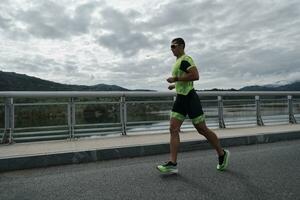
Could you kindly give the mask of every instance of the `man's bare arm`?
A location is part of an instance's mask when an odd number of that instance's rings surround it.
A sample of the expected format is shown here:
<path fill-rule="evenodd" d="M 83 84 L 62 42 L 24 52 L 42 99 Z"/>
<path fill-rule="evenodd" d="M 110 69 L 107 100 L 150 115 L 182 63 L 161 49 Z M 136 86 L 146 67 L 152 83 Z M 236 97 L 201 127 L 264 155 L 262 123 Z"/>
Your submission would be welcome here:
<path fill-rule="evenodd" d="M 199 75 L 198 71 L 196 67 L 191 67 L 193 68 L 188 69 L 186 74 L 180 77 L 170 77 L 166 80 L 170 83 L 173 83 L 177 81 L 192 81 L 199 80 Z"/>

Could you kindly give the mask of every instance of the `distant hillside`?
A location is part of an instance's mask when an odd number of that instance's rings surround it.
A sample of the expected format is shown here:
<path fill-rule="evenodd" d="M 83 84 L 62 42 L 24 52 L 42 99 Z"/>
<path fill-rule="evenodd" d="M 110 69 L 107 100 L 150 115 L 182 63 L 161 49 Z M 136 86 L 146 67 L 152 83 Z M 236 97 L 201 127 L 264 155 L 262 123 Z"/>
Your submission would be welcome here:
<path fill-rule="evenodd" d="M 269 85 L 257 86 L 259 85 L 251 86 L 244 87 L 242 88 L 238 90 L 240 91 L 300 91 L 300 81 L 298 81 L 293 83 L 282 85 Z"/>
<path fill-rule="evenodd" d="M 100 84 L 92 86 L 62 84 L 50 81 L 44 80 L 39 78 L 28 76 L 24 74 L 20 74 L 12 72 L 6 72 L 0 71 L 0 91 L 128 91 L 128 89 L 124 88 L 114 85 L 110 85 Z"/>
<path fill-rule="evenodd" d="M 98 84 L 93 86 L 77 85 L 60 84 L 55 82 L 49 81 L 34 77 L 23 74 L 19 74 L 14 72 L 6 72 L 0 71 L 0 91 L 129 91 L 128 89 L 115 85 Z M 219 89 L 215 88 L 207 91 L 300 91 L 300 81 L 292 83 L 283 85 L 267 85 L 259 86 L 257 85 L 244 87 L 238 90 L 234 89 Z M 136 89 L 135 91 L 152 91 L 150 90 L 142 90 Z"/>

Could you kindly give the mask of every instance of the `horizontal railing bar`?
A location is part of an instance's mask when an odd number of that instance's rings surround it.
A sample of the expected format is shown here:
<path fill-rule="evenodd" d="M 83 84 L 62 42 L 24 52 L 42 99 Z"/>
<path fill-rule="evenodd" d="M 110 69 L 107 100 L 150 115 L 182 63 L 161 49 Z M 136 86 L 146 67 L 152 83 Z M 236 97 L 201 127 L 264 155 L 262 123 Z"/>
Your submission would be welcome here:
<path fill-rule="evenodd" d="M 164 126 L 153 126 L 149 129 L 150 128 L 146 126 L 140 127 L 142 126 L 134 126 L 128 127 L 127 131 L 133 132 L 134 131 L 142 131 L 142 132 L 146 131 L 150 130 L 149 131 L 161 129 L 162 130 L 164 129 L 169 130 L 168 126 L 166 125 Z"/>
<path fill-rule="evenodd" d="M 21 140 L 22 141 L 28 140 L 29 141 L 36 140 L 51 139 L 68 139 L 69 135 L 50 135 L 48 136 L 32 137 L 33 136 L 29 137 L 18 137 L 14 138 L 14 142 L 15 140 L 16 142 Z"/>
<path fill-rule="evenodd" d="M 133 122 L 129 122 L 125 123 L 128 125 L 141 124 L 148 124 L 161 123 L 165 123 L 163 122 L 168 123 L 170 122 L 166 120 L 164 121 L 158 120 L 156 121 L 141 121 Z"/>
<path fill-rule="evenodd" d="M 131 128 L 136 127 L 141 127 L 141 125 L 155 127 L 165 126 L 169 126 L 169 123 L 165 123 L 155 124 L 150 124 L 144 123 L 146 124 L 132 124 L 128 125 L 127 123 L 127 127 Z"/>
<path fill-rule="evenodd" d="M 91 129 L 93 128 L 89 129 L 77 129 L 73 130 L 76 132 L 74 133 L 83 132 L 91 132 L 102 131 L 109 130 L 107 131 L 112 130 L 116 130 L 121 131 L 121 127 L 110 127 L 106 128 L 95 128 Z"/>
<path fill-rule="evenodd" d="M 287 122 L 288 121 L 288 117 L 280 119 L 273 118 L 269 119 L 267 118 L 263 118 L 265 122 L 266 121 L 270 121 L 268 122 L 273 121 L 282 121 Z"/>
<path fill-rule="evenodd" d="M 125 97 L 123 96 L 130 97 L 138 97 L 142 96 L 149 97 L 158 96 L 156 97 L 167 96 L 175 96 L 176 94 L 172 92 L 124 92 L 104 91 L 91 91 L 87 92 L 81 91 L 53 91 L 49 92 L 43 91 L 45 92 L 29 91 L 8 91 L 6 92 L 0 92 L 0 97 Z"/>
<path fill-rule="evenodd" d="M 75 137 L 87 137 L 100 136 L 104 136 L 111 135 L 109 136 L 116 135 L 121 135 L 121 131 L 109 131 L 111 132 L 92 133 L 77 133 L 76 132 Z"/>
<path fill-rule="evenodd" d="M 15 133 L 14 137 L 16 137 L 24 135 L 39 135 L 37 136 L 48 134 L 52 134 L 57 133 L 58 136 L 60 132 L 61 133 L 68 133 L 68 130 L 59 130 L 55 131 L 39 131 L 25 132 L 21 132 Z"/>
<path fill-rule="evenodd" d="M 288 120 L 286 121 L 265 121 L 263 122 L 267 125 L 275 124 L 274 125 L 276 124 L 277 125 L 283 124 L 286 124 Z"/>
<path fill-rule="evenodd" d="M 164 125 L 155 126 L 150 129 L 147 127 L 138 127 L 140 126 L 134 127 L 134 126 L 129 129 L 128 128 L 128 132 L 142 132 L 140 131 L 147 132 L 156 131 L 165 130 L 167 132 L 169 131 L 168 124 L 162 124 Z M 189 129 L 193 129 L 194 127 L 193 125 L 189 124 L 183 124 L 181 127 L 181 131 L 183 131 Z M 163 128 L 165 129 L 162 129 Z"/>
<path fill-rule="evenodd" d="M 255 108 L 251 108 L 249 107 L 242 109 L 243 108 L 234 107 L 236 108 L 230 107 L 224 107 L 224 110 L 227 112 L 236 112 L 240 113 L 245 112 L 254 112 L 257 110 Z M 236 109 L 239 109 L 239 111 L 236 111 Z M 224 114 L 226 114 L 225 112 Z"/>
<path fill-rule="evenodd" d="M 287 99 L 267 99 L 261 98 L 261 101 L 272 101 L 270 102 L 279 101 L 287 101 Z"/>
<path fill-rule="evenodd" d="M 132 124 L 128 125 L 127 123 L 127 127 L 131 129 L 135 127 L 137 127 L 141 128 L 143 126 L 141 125 L 145 126 L 149 127 L 147 126 L 156 127 L 169 126 L 169 123 L 165 123 L 153 124 L 146 124 L 148 123 L 142 124 L 143 123 L 139 124 Z"/>
<path fill-rule="evenodd" d="M 255 100 L 254 98 L 252 99 L 231 99 L 233 100 L 227 99 L 223 99 L 223 102 L 251 102 Z"/>
<path fill-rule="evenodd" d="M 166 101 L 160 100 L 156 101 L 154 100 L 152 101 L 126 101 L 126 104 L 135 103 L 172 103 L 175 101 L 169 100 L 164 100 Z"/>
<path fill-rule="evenodd" d="M 255 108 L 255 103 L 250 103 L 252 104 L 236 104 L 228 105 L 224 105 L 224 107 L 250 107 L 254 106 Z"/>
<path fill-rule="evenodd" d="M 280 103 L 281 102 L 275 103 L 271 103 L 261 102 L 262 107 L 264 105 L 274 105 L 272 106 L 278 105 L 282 105 L 287 106 L 287 103 L 286 102 Z"/>
<path fill-rule="evenodd" d="M 289 118 L 289 117 L 288 113 L 280 113 L 280 115 L 276 115 L 281 117 L 278 117 L 274 116 L 276 117 L 274 117 L 267 115 L 262 116 L 263 119 L 266 120 L 288 120 Z"/>
<path fill-rule="evenodd" d="M 128 130 L 129 133 L 144 132 L 155 132 L 153 131 L 164 132 L 162 131 L 168 132 L 168 131 L 167 127 L 166 129 L 162 129 L 158 127 L 156 128 L 148 129 L 144 129 L 132 130 Z"/>
<path fill-rule="evenodd" d="M 118 104 L 121 102 L 102 102 L 92 101 L 89 101 L 85 102 L 74 102 L 74 104 L 79 105 L 83 105 L 87 104 L 91 105 L 98 104 Z"/>
<path fill-rule="evenodd" d="M 232 119 L 224 119 L 225 121 L 230 122 L 234 122 L 238 121 L 243 122 L 243 121 L 247 122 L 248 121 L 252 122 L 252 120 L 256 121 L 256 118 L 254 117 L 244 117 L 247 119 L 236 119 L 238 118 Z"/>
<path fill-rule="evenodd" d="M 151 127 L 151 129 L 150 129 L 146 127 L 134 127 L 130 129 L 126 130 L 129 132 L 145 132 L 157 130 L 164 130 L 169 131 L 169 128 L 166 126 L 161 126 L 159 127 Z M 180 128 L 183 129 L 183 127 Z"/>
<path fill-rule="evenodd" d="M 49 92 L 27 91 L 8 91 L 4 92 L 0 92 L 0 97 L 31 97 L 29 98 L 36 97 L 171 97 L 176 95 L 176 92 L 153 92 L 155 91 L 148 92 L 144 92 L 128 91 L 124 92 L 102 91 L 91 91 L 87 92 L 79 91 L 53 91 Z M 271 96 L 269 95 L 277 96 L 300 95 L 300 91 L 197 91 L 198 96 L 257 96 Z"/>
<path fill-rule="evenodd" d="M 202 103 L 217 103 L 219 101 L 217 100 L 206 100 L 200 99 Z"/>
<path fill-rule="evenodd" d="M 68 105 L 68 103 L 14 103 L 14 106 L 42 106 L 57 105 Z"/>
<path fill-rule="evenodd" d="M 16 103 L 13 105 L 18 106 L 42 106 L 59 105 L 68 105 L 68 103 Z M 103 104 L 119 104 L 119 102 L 77 102 L 74 104 L 79 105 L 86 105 Z M 126 104 L 135 103 L 145 104 L 148 103 L 171 103 L 174 101 L 126 101 Z M 274 100 L 268 99 L 261 99 L 261 103 L 266 102 L 271 101 L 269 102 L 279 101 L 283 101 L 284 104 L 287 100 L 285 99 L 272 99 Z M 223 100 L 224 103 L 233 102 L 247 102 L 252 100 Z M 216 102 L 218 101 L 210 100 L 212 101 L 205 100 L 201 100 L 202 103 L 211 102 Z M 277 103 L 272 103 L 275 104 Z"/>
<path fill-rule="evenodd" d="M 66 125 L 62 125 L 58 126 L 46 126 L 32 127 L 28 127 L 18 128 L 14 128 L 15 131 L 22 130 L 38 129 L 43 129 L 58 128 L 68 128 L 68 126 Z"/>
<path fill-rule="evenodd" d="M 74 125 L 74 127 L 78 127 L 93 126 L 100 126 L 107 125 L 105 126 L 119 125 L 120 127 L 121 123 L 96 123 L 98 124 L 94 123 L 96 124 L 78 124 Z"/>
<path fill-rule="evenodd" d="M 256 119 L 252 121 L 242 122 L 244 121 L 226 121 L 226 124 L 229 125 L 244 124 L 255 124 L 256 126 Z"/>

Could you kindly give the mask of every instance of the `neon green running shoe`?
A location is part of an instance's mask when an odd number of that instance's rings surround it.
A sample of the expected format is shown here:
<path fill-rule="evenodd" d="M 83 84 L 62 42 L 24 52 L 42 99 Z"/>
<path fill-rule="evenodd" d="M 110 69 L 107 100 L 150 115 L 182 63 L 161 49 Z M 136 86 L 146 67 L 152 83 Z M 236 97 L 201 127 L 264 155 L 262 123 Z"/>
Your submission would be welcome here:
<path fill-rule="evenodd" d="M 219 164 L 217 166 L 217 170 L 222 171 L 224 171 L 228 166 L 230 154 L 231 153 L 227 150 L 222 150 L 224 151 L 224 155 L 223 156 L 219 156 Z"/>
<path fill-rule="evenodd" d="M 178 173 L 177 164 L 176 162 L 175 164 L 170 161 L 162 165 L 158 165 L 157 168 L 161 173 L 167 174 L 171 174 Z"/>

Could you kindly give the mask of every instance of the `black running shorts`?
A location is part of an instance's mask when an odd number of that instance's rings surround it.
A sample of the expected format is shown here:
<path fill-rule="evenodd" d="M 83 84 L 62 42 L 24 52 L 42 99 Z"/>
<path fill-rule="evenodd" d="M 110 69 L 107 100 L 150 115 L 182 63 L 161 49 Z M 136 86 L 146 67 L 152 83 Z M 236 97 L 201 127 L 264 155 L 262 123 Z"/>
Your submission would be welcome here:
<path fill-rule="evenodd" d="M 171 116 L 173 118 L 175 118 L 179 120 L 184 121 L 186 117 L 187 114 L 191 120 L 192 118 L 193 123 L 196 124 L 200 123 L 205 121 L 205 117 L 203 112 L 201 103 L 199 98 L 195 90 L 193 89 L 186 95 L 177 94 L 176 99 L 173 105 Z"/>

